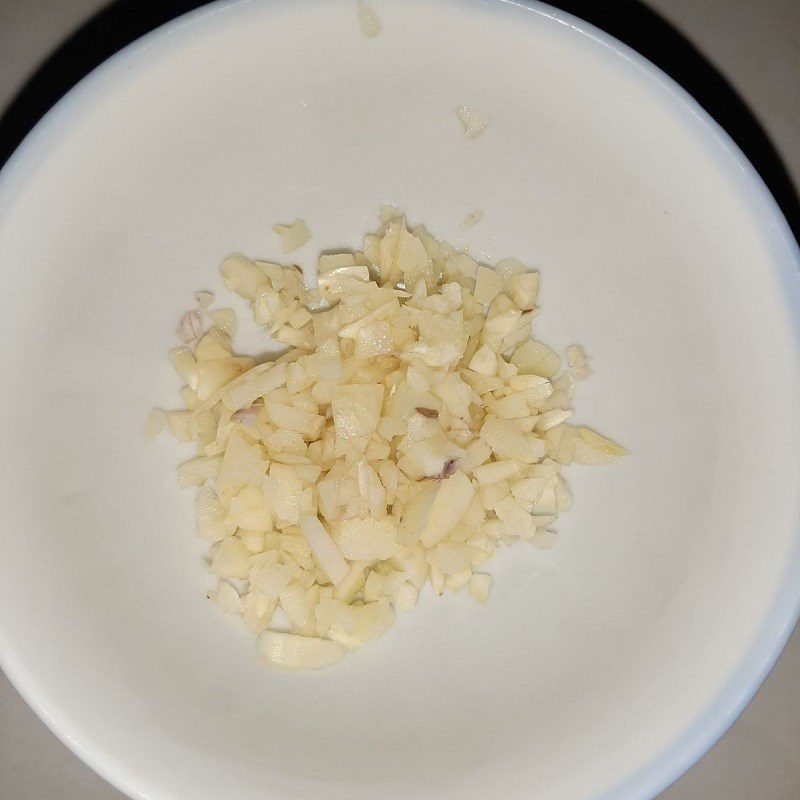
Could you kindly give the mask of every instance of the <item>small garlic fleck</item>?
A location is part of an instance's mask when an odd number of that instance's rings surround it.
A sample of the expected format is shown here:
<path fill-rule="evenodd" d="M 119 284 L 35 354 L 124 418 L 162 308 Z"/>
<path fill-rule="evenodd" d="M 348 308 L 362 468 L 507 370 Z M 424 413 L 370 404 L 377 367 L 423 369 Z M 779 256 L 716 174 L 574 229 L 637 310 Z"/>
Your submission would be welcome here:
<path fill-rule="evenodd" d="M 381 21 L 375 11 L 363 0 L 357 0 L 356 6 L 356 10 L 362 34 L 370 39 L 376 37 L 381 33 L 382 27 Z"/>
<path fill-rule="evenodd" d="M 261 408 L 261 406 L 252 405 L 250 407 L 239 409 L 231 415 L 231 420 L 236 423 L 245 427 L 255 427 Z"/>
<path fill-rule="evenodd" d="M 457 459 L 450 459 L 444 463 L 443 468 L 440 474 L 433 476 L 433 480 L 438 481 L 445 480 L 451 477 L 455 473 L 457 464 Z"/>
<path fill-rule="evenodd" d="M 185 344 L 189 344 L 197 339 L 202 332 L 202 318 L 199 310 L 195 310 L 185 313 L 180 321 L 177 331 L 180 340 Z"/>
<path fill-rule="evenodd" d="M 591 369 L 589 365 L 589 359 L 587 354 L 583 347 L 579 345 L 573 345 L 567 348 L 566 354 L 567 362 L 570 368 L 570 372 L 575 380 L 586 380 L 591 374 Z"/>
<path fill-rule="evenodd" d="M 235 336 L 237 320 L 235 312 L 230 309 L 221 309 L 212 311 L 209 315 L 214 323 L 214 325 L 225 333 L 231 336 Z"/>
<path fill-rule="evenodd" d="M 456 110 L 461 120 L 467 139 L 474 139 L 481 135 L 488 125 L 490 121 L 490 117 L 477 109 L 464 106 L 460 106 Z"/>
<path fill-rule="evenodd" d="M 217 591 L 207 594 L 209 598 L 219 605 L 224 612 L 230 614 L 240 614 L 242 609 L 242 603 L 240 595 L 231 583 L 221 580 L 218 585 Z"/>
<path fill-rule="evenodd" d="M 281 237 L 281 243 L 284 253 L 290 253 L 305 245 L 312 237 L 305 220 L 297 218 L 291 225 L 277 224 L 273 226 L 273 231 Z"/>
<path fill-rule="evenodd" d="M 476 209 L 468 214 L 462 221 L 463 227 L 471 228 L 481 222 L 484 216 L 484 212 L 483 209 Z"/>
<path fill-rule="evenodd" d="M 204 310 L 204 309 L 208 308 L 213 301 L 214 297 L 213 293 L 209 291 L 197 291 L 193 294 L 200 308 Z"/>

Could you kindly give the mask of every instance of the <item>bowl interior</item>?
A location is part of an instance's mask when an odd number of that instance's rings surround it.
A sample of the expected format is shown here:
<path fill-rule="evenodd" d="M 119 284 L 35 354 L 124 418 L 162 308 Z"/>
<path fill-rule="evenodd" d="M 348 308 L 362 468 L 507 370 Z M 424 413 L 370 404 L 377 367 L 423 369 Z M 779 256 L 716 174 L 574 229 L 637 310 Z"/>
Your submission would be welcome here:
<path fill-rule="evenodd" d="M 760 184 L 730 145 L 684 95 L 629 53 L 539 6 L 442 0 L 374 1 L 385 27 L 380 38 L 361 37 L 351 1 L 218 4 L 149 38 L 111 61 L 51 113 L 4 173 L 0 188 L 0 258 L 9 279 L 0 300 L 5 379 L 0 426 L 6 447 L 0 484 L 6 544 L 0 567 L 0 643 L 4 665 L 26 696 L 79 754 L 126 791 L 156 800 L 283 797 L 486 797 L 568 800 L 645 795 L 700 752 L 767 665 L 796 598 L 798 514 L 798 293 L 795 254 Z M 492 563 L 496 587 L 485 609 L 463 595 L 437 600 L 429 595 L 387 635 L 322 674 L 285 675 L 258 666 L 251 636 L 208 604 L 204 546 L 194 538 L 192 495 L 178 490 L 172 468 L 190 453 L 164 441 L 145 447 L 141 429 L 150 406 L 176 404 L 179 385 L 165 359 L 177 320 L 198 288 L 211 288 L 228 304 L 216 267 L 230 251 L 281 259 L 271 224 L 304 216 L 315 238 L 297 257 L 310 267 L 319 248 L 357 245 L 386 201 L 490 263 L 513 254 L 542 270 L 539 336 L 561 350 L 577 341 L 589 350 L 595 375 L 577 390 L 577 417 L 624 443 L 633 453 L 619 468 L 568 470 L 576 506 L 561 519 L 556 549 L 510 548 Z M 466 141 L 454 109 L 463 103 L 489 112 L 493 121 L 481 139 Z M 459 221 L 474 208 L 485 209 L 485 221 L 469 231 Z M 240 348 L 262 347 L 251 330 Z"/>

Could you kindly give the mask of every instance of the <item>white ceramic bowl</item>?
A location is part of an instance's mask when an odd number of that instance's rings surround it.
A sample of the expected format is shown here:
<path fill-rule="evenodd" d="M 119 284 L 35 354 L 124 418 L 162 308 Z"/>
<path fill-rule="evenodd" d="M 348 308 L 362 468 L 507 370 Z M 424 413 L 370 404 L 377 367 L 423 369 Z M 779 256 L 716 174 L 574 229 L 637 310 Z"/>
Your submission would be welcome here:
<path fill-rule="evenodd" d="M 649 798 L 692 763 L 732 721 L 770 668 L 796 617 L 800 589 L 798 529 L 799 489 L 798 251 L 771 197 L 734 144 L 683 91 L 639 56 L 590 26 L 542 5 L 445 0 L 373 0 L 386 29 L 375 41 L 360 36 L 351 0 L 215 4 L 163 28 L 111 59 L 52 109 L 0 176 L 0 259 L 7 276 L 0 303 L 3 357 L 0 603 L 2 666 L 35 710 L 77 754 L 126 793 L 150 800 L 305 798 L 616 800 Z M 540 336 L 560 347 L 584 342 L 596 373 L 578 392 L 578 415 L 627 444 L 633 455 L 619 468 L 568 471 L 577 498 L 554 551 L 514 548 L 497 558 L 495 591 L 486 609 L 463 596 L 425 602 L 386 636 L 320 674 L 275 674 L 258 665 L 251 637 L 207 604 L 203 545 L 193 537 L 192 496 L 177 489 L 172 469 L 185 452 L 164 442 L 145 448 L 140 434 L 150 405 L 175 402 L 178 385 L 164 357 L 177 319 L 200 286 L 221 290 L 216 266 L 230 250 L 277 258 L 272 222 L 304 216 L 316 238 L 300 255 L 310 264 L 318 246 L 356 245 L 387 200 L 487 260 L 519 255 L 542 270 Z M 492 115 L 491 127 L 476 141 L 466 141 L 453 108 L 472 104 Z M 466 232 L 458 221 L 480 206 L 485 222 Z"/>

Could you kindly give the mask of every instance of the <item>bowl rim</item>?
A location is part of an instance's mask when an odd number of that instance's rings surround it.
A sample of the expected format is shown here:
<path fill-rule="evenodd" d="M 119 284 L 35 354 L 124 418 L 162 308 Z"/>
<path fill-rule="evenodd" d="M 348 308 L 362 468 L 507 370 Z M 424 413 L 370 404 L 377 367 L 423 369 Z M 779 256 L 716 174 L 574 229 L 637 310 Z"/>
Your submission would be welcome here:
<path fill-rule="evenodd" d="M 719 740 L 747 706 L 778 659 L 800 617 L 800 531 L 798 527 L 791 554 L 762 627 L 727 683 L 720 687 L 711 702 L 666 749 L 613 786 L 588 800 L 651 800 L 692 767 Z M 465 5 L 513 6 L 562 24 L 623 59 L 676 100 L 683 111 L 694 118 L 713 138 L 744 176 L 752 212 L 761 217 L 761 228 L 769 228 L 773 250 L 788 264 L 790 279 L 800 286 L 800 249 L 778 204 L 762 178 L 732 138 L 686 89 L 636 50 L 582 18 L 537 0 L 426 0 L 430 2 L 461 2 Z M 174 18 L 123 47 L 82 78 L 41 117 L 0 170 L 0 222 L 12 203 L 18 187 L 35 172 L 38 159 L 60 127 L 81 114 L 82 106 L 116 78 L 120 64 L 135 60 L 141 51 L 170 46 L 170 39 L 179 31 L 251 3 L 251 0 L 217 0 Z M 149 786 L 146 776 L 132 773 L 125 764 L 82 741 L 81 727 L 47 702 L 45 692 L 15 652 L 11 638 L 0 629 L 0 666 L 15 689 L 54 735 L 83 762 L 120 792 L 137 800 L 182 800 L 158 786 Z M 267 5 L 277 6 L 286 0 L 268 0 Z M 796 337 L 800 345 L 800 327 Z M 320 0 L 303 0 L 309 4 Z"/>

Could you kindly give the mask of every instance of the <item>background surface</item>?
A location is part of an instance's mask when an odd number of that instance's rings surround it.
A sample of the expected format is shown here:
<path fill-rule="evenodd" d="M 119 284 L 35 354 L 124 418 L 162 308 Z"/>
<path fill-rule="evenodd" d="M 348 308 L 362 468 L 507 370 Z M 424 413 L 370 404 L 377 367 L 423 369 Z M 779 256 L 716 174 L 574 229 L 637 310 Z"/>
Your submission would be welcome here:
<path fill-rule="evenodd" d="M 680 31 L 736 89 L 765 130 L 796 187 L 800 179 L 800 0 L 651 0 L 647 5 Z M 743 715 L 709 754 L 661 796 L 658 800 L 798 800 L 800 794 L 800 634 L 796 630 L 778 664 Z M 0 798 L 11 800 L 122 800 L 122 796 L 73 756 L 43 725 L 0 673 Z M 0 0 L 0 115 L 43 60 L 89 18 L 108 4 L 100 0 Z M 637 3 L 617 2 L 620 16 L 638 20 Z M 785 210 L 788 204 L 765 174 Z M 760 169 L 763 165 L 748 152 Z M 790 219 L 797 233 L 797 220 Z"/>

